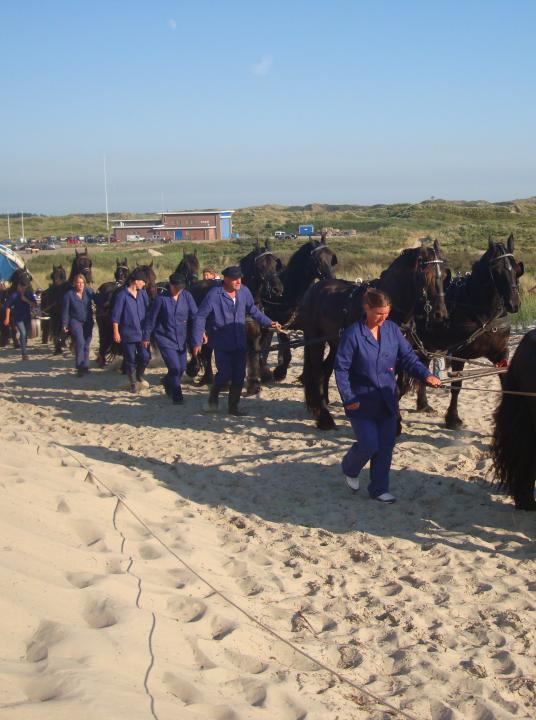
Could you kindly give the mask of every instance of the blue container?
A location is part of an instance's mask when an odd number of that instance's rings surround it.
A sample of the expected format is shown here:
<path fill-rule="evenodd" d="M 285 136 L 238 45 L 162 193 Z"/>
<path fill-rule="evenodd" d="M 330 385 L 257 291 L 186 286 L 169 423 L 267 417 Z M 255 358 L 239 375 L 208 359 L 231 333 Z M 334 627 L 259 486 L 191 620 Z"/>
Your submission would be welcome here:
<path fill-rule="evenodd" d="M 299 225 L 299 235 L 302 236 L 312 236 L 314 233 L 314 226 L 312 225 Z"/>

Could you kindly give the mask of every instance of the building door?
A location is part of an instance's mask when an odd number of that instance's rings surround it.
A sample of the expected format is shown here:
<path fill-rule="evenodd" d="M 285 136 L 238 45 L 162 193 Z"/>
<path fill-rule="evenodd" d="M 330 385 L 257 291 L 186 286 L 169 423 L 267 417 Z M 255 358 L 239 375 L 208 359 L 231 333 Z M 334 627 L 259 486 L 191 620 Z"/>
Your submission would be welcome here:
<path fill-rule="evenodd" d="M 229 217 L 220 217 L 221 239 L 229 239 L 231 234 L 231 230 L 230 219 Z"/>
<path fill-rule="evenodd" d="M 175 240 L 181 240 L 183 236 L 183 231 L 181 230 L 175 230 Z"/>

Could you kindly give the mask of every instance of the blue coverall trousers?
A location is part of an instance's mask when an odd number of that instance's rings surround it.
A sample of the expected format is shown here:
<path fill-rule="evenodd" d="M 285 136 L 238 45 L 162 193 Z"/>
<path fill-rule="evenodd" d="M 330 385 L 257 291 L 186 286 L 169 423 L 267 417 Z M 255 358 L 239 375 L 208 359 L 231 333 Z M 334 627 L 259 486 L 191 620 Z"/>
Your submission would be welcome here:
<path fill-rule="evenodd" d="M 246 372 L 246 360 L 247 354 L 246 350 L 239 350 L 227 351 L 215 349 L 214 351 L 217 370 L 215 378 L 215 385 L 220 387 L 229 382 L 234 386 L 243 386 Z"/>
<path fill-rule="evenodd" d="M 129 376 L 137 371 L 142 373 L 149 363 L 151 356 L 150 349 L 144 347 L 141 342 L 122 342 L 123 353 L 124 357 L 124 367 L 125 373 Z"/>
<path fill-rule="evenodd" d="M 27 348 L 28 326 L 25 320 L 15 321 L 14 324 L 15 327 L 18 331 L 19 337 L 19 341 L 21 352 L 22 357 L 27 356 Z"/>
<path fill-rule="evenodd" d="M 187 358 L 186 350 L 182 352 L 177 348 L 158 347 L 168 371 L 163 381 L 166 388 L 174 400 L 178 399 L 181 394 L 181 378 L 186 368 Z"/>
<path fill-rule="evenodd" d="M 370 459 L 370 482 L 368 488 L 369 495 L 373 498 L 389 491 L 389 474 L 396 437 L 396 415 L 388 415 L 380 419 L 374 419 L 349 415 L 353 430 L 357 440 L 343 458 L 341 464 L 343 473 L 349 477 L 356 478 Z"/>
<path fill-rule="evenodd" d="M 69 324 L 69 328 L 74 341 L 75 349 L 75 368 L 89 368 L 89 353 L 92 336 L 93 327 L 93 323 L 84 323 L 72 318 Z"/>

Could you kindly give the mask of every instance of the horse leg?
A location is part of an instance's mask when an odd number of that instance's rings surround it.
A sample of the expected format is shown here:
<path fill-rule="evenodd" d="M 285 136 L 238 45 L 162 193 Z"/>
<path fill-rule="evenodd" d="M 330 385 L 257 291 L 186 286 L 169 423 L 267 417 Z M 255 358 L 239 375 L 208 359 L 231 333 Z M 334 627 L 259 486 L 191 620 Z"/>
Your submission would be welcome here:
<path fill-rule="evenodd" d="M 213 383 L 212 358 L 212 349 L 207 346 L 208 345 L 203 345 L 201 349 L 200 357 L 201 364 L 204 370 L 203 374 L 197 383 L 197 386 L 212 385 Z"/>
<path fill-rule="evenodd" d="M 462 380 L 451 383 L 451 400 L 445 416 L 445 423 L 447 428 L 456 430 L 464 424 L 458 414 L 458 398 L 462 385 Z M 465 363 L 461 361 L 454 361 L 453 359 L 451 366 L 452 372 L 463 371 Z"/>
<path fill-rule="evenodd" d="M 333 372 L 334 365 L 337 348 L 337 344 L 333 343 L 329 343 L 329 350 L 327 355 L 323 362 L 323 392 L 326 405 L 329 405 L 329 385 L 331 376 Z"/>
<path fill-rule="evenodd" d="M 278 364 L 273 373 L 273 377 L 274 381 L 279 382 L 283 381 L 286 377 L 291 360 L 290 336 L 286 333 L 278 333 L 279 350 L 278 351 Z"/>
<path fill-rule="evenodd" d="M 316 343 L 305 346 L 304 359 L 304 369 L 303 373 L 306 404 L 316 421 L 317 427 L 322 430 L 327 430 L 335 428 L 335 423 L 327 407 L 323 393 L 323 385 L 324 343 Z"/>
<path fill-rule="evenodd" d="M 265 328 L 261 328 L 260 349 L 260 377 L 262 382 L 271 382 L 273 379 L 273 375 L 268 364 L 269 356 L 272 340 L 274 335 L 273 331 Z"/>
<path fill-rule="evenodd" d="M 515 506 L 518 509 L 532 511 L 536 511 L 536 500 L 534 496 L 536 476 L 536 454 L 533 449 L 532 453 L 523 454 L 526 459 L 518 462 L 514 476 L 513 491 Z M 524 432 L 528 435 L 532 434 L 533 443 L 536 435 L 536 400 L 531 398 L 521 398 L 520 400 L 528 403 L 528 413 L 524 413 L 527 425 L 527 427 L 519 431 Z M 528 430 L 529 426 L 532 431 Z"/>
<path fill-rule="evenodd" d="M 256 323 L 250 322 L 246 324 L 247 338 L 247 373 L 246 396 L 259 394 L 261 389 L 260 366 L 260 358 L 261 348 L 260 346 L 261 332 L 260 326 Z"/>

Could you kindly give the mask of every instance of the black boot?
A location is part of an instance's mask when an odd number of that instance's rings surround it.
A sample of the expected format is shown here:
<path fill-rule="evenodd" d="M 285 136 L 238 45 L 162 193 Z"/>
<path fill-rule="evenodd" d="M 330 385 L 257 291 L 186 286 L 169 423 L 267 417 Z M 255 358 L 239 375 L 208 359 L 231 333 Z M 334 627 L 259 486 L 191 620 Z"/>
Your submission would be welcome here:
<path fill-rule="evenodd" d="M 129 388 L 130 392 L 136 393 L 138 391 L 137 380 L 136 372 L 132 370 L 129 374 Z"/>
<path fill-rule="evenodd" d="M 184 404 L 184 400 L 182 390 L 180 386 L 179 386 L 177 390 L 173 392 L 173 404 L 180 405 Z"/>
<path fill-rule="evenodd" d="M 219 398 L 219 394 L 221 389 L 219 385 L 213 384 L 211 387 L 209 395 L 207 408 L 207 412 L 214 413 L 218 413 Z"/>
<path fill-rule="evenodd" d="M 141 387 L 149 387 L 149 383 L 144 379 L 145 367 L 146 366 L 141 365 L 137 365 L 136 370 L 136 378 Z"/>
<path fill-rule="evenodd" d="M 242 390 L 242 386 L 231 385 L 229 390 L 228 403 L 228 414 L 236 416 L 246 416 L 247 412 L 240 410 L 239 405 Z"/>

